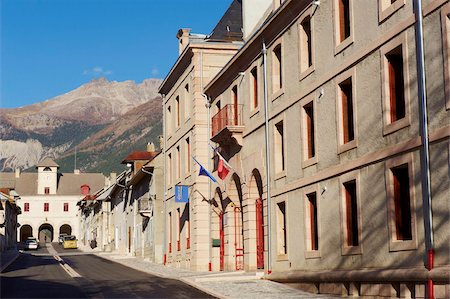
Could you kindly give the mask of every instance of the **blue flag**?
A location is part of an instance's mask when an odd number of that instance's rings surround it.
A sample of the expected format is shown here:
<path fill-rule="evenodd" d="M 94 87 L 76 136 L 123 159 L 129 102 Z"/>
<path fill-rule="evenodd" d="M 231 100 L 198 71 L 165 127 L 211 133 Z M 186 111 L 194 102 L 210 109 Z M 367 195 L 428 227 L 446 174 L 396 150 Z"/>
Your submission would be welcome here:
<path fill-rule="evenodd" d="M 201 175 L 209 177 L 213 182 L 217 183 L 217 182 L 213 175 L 206 170 L 195 158 L 193 158 L 196 163 L 200 166 L 199 174 L 197 175 L 201 176 Z"/>

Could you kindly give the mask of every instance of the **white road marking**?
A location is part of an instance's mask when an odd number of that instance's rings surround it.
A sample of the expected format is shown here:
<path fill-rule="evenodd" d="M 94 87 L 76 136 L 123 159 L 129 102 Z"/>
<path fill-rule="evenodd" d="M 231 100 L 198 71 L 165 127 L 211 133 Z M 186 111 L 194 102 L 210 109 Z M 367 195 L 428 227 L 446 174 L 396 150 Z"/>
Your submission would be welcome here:
<path fill-rule="evenodd" d="M 46 245 L 47 249 L 48 249 L 49 253 L 53 255 L 54 259 L 58 261 L 60 265 L 72 278 L 78 277 L 76 278 L 83 277 L 78 273 L 66 263 L 64 261 L 57 253 L 57 252 L 50 243 L 49 245 Z"/>

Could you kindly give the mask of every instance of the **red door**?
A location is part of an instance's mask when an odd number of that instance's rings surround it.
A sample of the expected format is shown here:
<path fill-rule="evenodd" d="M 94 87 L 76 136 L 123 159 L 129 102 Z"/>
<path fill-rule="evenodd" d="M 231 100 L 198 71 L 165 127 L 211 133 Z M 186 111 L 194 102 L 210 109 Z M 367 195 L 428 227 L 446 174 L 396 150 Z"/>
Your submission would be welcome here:
<path fill-rule="evenodd" d="M 224 271 L 224 229 L 223 216 L 224 216 L 223 212 L 220 212 L 219 217 L 219 223 L 220 245 L 220 271 Z"/>
<path fill-rule="evenodd" d="M 263 212 L 263 203 L 261 198 L 256 199 L 256 238 L 257 260 L 257 268 L 260 269 L 264 269 L 264 233 Z"/>

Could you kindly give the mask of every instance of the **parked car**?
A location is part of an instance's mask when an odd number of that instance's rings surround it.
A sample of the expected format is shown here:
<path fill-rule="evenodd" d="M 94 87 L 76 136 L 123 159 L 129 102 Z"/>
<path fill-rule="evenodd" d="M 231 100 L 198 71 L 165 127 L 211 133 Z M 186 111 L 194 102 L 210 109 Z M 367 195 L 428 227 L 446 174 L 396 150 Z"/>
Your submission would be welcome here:
<path fill-rule="evenodd" d="M 65 234 L 67 233 L 61 233 L 59 236 L 58 240 L 59 244 L 62 244 L 64 240 L 64 237 L 69 235 Z"/>
<path fill-rule="evenodd" d="M 27 239 L 25 242 L 25 250 L 37 250 L 39 246 L 37 240 L 35 239 Z"/>
<path fill-rule="evenodd" d="M 75 236 L 69 235 L 64 237 L 63 246 L 64 249 L 76 249 L 77 247 L 77 240 Z"/>

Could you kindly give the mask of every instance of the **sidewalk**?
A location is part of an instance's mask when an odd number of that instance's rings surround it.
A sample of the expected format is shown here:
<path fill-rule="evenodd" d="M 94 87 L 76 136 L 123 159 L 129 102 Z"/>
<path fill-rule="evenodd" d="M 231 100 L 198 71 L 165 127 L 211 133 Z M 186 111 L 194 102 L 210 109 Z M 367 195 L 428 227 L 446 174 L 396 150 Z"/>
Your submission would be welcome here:
<path fill-rule="evenodd" d="M 184 269 L 179 269 L 150 262 L 141 258 L 125 256 L 113 253 L 102 252 L 88 248 L 79 248 L 86 252 L 90 252 L 104 258 L 124 265 L 134 269 L 154 275 L 166 278 L 177 279 L 191 285 L 196 288 L 219 298 L 256 298 L 260 299 L 291 298 L 337 298 L 335 297 L 307 293 L 282 284 L 262 279 L 262 272 L 256 272 L 250 273 L 241 271 L 235 272 L 222 272 L 218 273 L 204 272 L 195 272 Z"/>
<path fill-rule="evenodd" d="M 1 252 L 0 257 L 1 257 L 0 264 L 0 273 L 4 271 L 10 264 L 16 260 L 19 255 L 19 252 L 17 248 L 12 248 L 14 249 L 11 249 Z"/>

